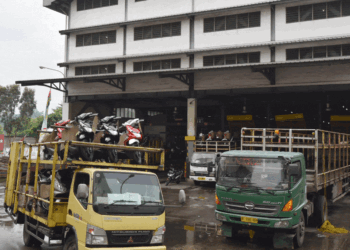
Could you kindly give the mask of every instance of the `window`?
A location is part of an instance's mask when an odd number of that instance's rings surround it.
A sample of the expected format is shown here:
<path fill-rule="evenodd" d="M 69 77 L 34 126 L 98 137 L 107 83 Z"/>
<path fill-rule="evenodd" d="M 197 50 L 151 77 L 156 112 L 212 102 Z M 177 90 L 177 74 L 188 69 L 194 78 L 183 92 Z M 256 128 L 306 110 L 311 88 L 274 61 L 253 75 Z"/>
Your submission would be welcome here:
<path fill-rule="evenodd" d="M 350 56 L 350 44 L 345 44 L 341 45 L 322 46 L 314 47 L 303 48 L 291 49 L 287 49 L 286 52 L 286 60 L 297 60 L 317 58 L 337 57 L 344 56 Z"/>
<path fill-rule="evenodd" d="M 287 60 L 298 60 L 299 58 L 299 49 L 287 49 L 286 52 L 286 56 Z"/>
<path fill-rule="evenodd" d="M 203 65 L 204 67 L 209 66 L 232 65 L 233 64 L 254 63 L 259 63 L 260 61 L 260 52 L 252 52 L 254 53 L 249 53 L 231 54 L 225 55 L 205 56 L 203 58 Z"/>
<path fill-rule="evenodd" d="M 77 173 L 75 177 L 74 190 L 74 194 L 80 203 L 84 208 L 85 210 L 87 209 L 89 192 L 87 192 L 87 194 L 86 198 L 78 198 L 77 196 L 78 188 L 80 184 L 84 184 L 87 185 L 88 188 L 90 183 L 89 184 L 90 177 L 89 179 L 89 174 L 85 173 Z"/>
<path fill-rule="evenodd" d="M 327 7 L 327 3 L 321 3 L 317 4 L 314 4 L 313 7 L 313 20 L 326 19 L 327 15 L 327 11 L 326 13 Z"/>
<path fill-rule="evenodd" d="M 327 46 L 322 46 L 318 47 L 314 47 L 313 50 L 313 57 L 316 58 L 323 58 L 327 56 Z"/>
<path fill-rule="evenodd" d="M 293 182 L 291 182 L 295 185 L 298 181 L 299 182 L 302 177 L 301 165 L 300 161 L 296 162 L 293 162 L 293 164 L 297 164 L 299 168 L 298 174 L 296 175 L 292 175 L 293 179 Z"/>
<path fill-rule="evenodd" d="M 109 32 L 93 33 L 91 34 L 77 35 L 76 40 L 76 47 L 88 46 L 92 45 L 96 45 L 112 43 L 116 43 L 116 31 L 107 31 Z"/>
<path fill-rule="evenodd" d="M 341 45 L 337 45 L 333 46 L 328 46 L 328 57 L 337 57 L 341 56 Z"/>
<path fill-rule="evenodd" d="M 89 75 L 102 74 L 115 73 L 116 69 L 116 65 L 115 64 L 112 64 L 108 65 L 98 65 L 94 66 L 78 67 L 75 68 L 75 74 L 76 76 L 81 75 Z"/>
<path fill-rule="evenodd" d="M 171 23 L 158 25 L 139 27 L 135 27 L 134 30 L 134 40 L 137 41 L 137 40 L 152 39 L 164 37 L 176 36 L 180 36 L 181 34 L 181 22 L 177 22 L 175 23 Z"/>
<path fill-rule="evenodd" d="M 150 61 L 138 62 L 134 62 L 134 71 L 142 71 L 161 70 L 168 69 L 181 68 L 181 59 L 171 59 L 169 60 L 162 60 Z"/>
<path fill-rule="evenodd" d="M 329 18 L 333 18 L 345 16 L 350 16 L 350 0 L 344 0 L 342 1 L 336 1 L 314 4 L 304 5 L 292 7 L 286 7 L 286 23 L 290 23 L 314 20 L 317 20 Z"/>
<path fill-rule="evenodd" d="M 291 23 L 300 21 L 299 20 L 299 6 L 295 6 L 297 7 L 287 7 L 286 10 L 286 23 Z"/>
<path fill-rule="evenodd" d="M 300 51 L 300 59 L 312 59 L 312 48 L 301 48 Z"/>
<path fill-rule="evenodd" d="M 91 9 L 103 7 L 109 6 L 118 5 L 118 0 L 78 0 L 77 3 L 77 11 L 81 11 Z"/>
<path fill-rule="evenodd" d="M 136 117 L 136 113 L 135 109 L 127 108 L 117 108 L 116 111 L 116 116 L 119 117 L 130 118 L 134 118 Z"/>
<path fill-rule="evenodd" d="M 261 13 L 259 12 L 255 12 L 251 13 L 247 13 L 235 15 L 226 16 L 222 16 L 213 18 L 205 18 L 204 21 L 204 33 L 212 32 L 217 31 L 231 30 L 239 28 L 245 28 L 260 27 L 261 23 Z"/>

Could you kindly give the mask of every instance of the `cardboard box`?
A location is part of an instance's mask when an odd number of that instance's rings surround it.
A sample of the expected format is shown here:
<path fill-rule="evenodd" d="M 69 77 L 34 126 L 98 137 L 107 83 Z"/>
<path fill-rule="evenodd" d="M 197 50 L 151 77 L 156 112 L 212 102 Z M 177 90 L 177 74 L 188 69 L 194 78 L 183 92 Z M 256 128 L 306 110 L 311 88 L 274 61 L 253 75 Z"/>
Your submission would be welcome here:
<path fill-rule="evenodd" d="M 40 194 L 39 197 L 44 198 L 44 199 L 49 197 L 50 195 L 50 184 L 40 184 L 39 193 Z"/>
<path fill-rule="evenodd" d="M 24 207 L 25 196 L 23 194 L 19 194 L 18 201 L 18 206 L 20 207 Z M 34 186 L 28 186 L 28 194 L 33 195 L 34 193 Z M 20 189 L 19 189 L 21 193 L 25 193 L 25 185 L 20 186 Z M 32 198 L 28 198 L 27 201 L 28 201 Z"/>

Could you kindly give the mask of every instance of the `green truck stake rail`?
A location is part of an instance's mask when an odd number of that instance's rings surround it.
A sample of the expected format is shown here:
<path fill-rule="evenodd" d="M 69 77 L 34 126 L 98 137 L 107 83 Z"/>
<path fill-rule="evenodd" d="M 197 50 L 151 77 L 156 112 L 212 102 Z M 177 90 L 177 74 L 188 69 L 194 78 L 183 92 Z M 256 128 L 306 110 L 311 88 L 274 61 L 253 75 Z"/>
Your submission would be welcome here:
<path fill-rule="evenodd" d="M 216 219 L 222 222 L 221 231 L 223 236 L 230 238 L 242 229 L 267 232 L 273 234 L 274 248 L 296 248 L 302 246 L 305 236 L 305 228 L 311 218 L 320 226 L 327 218 L 327 201 L 334 202 L 343 197 L 349 192 L 349 178 L 350 174 L 349 161 L 349 135 L 321 130 L 299 129 L 252 129 L 242 128 L 241 150 L 226 151 L 217 158 L 218 168 L 216 190 Z"/>

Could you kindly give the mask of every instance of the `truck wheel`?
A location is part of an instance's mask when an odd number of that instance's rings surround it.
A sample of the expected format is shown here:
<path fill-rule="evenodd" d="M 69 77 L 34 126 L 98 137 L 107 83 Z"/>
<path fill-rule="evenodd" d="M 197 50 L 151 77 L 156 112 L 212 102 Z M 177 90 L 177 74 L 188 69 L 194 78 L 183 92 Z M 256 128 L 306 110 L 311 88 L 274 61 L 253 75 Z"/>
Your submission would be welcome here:
<path fill-rule="evenodd" d="M 305 236 L 305 219 L 302 211 L 300 217 L 299 221 L 299 225 L 296 230 L 296 236 L 294 238 L 294 243 L 296 247 L 296 248 L 300 248 L 303 244 Z"/>
<path fill-rule="evenodd" d="M 327 219 L 328 215 L 328 211 L 327 202 L 326 198 L 322 195 L 318 195 L 316 198 L 315 203 L 315 221 L 317 225 L 317 226 L 321 226 Z"/>
<path fill-rule="evenodd" d="M 43 243 L 32 236 L 26 231 L 27 225 L 26 221 L 25 221 L 23 229 L 23 237 L 24 245 L 29 247 L 34 246 L 41 246 L 42 244 Z"/>
<path fill-rule="evenodd" d="M 78 248 L 75 236 L 74 235 L 70 235 L 67 239 L 64 244 L 63 250 L 78 250 Z"/>
<path fill-rule="evenodd" d="M 194 179 L 194 182 L 195 186 L 199 186 L 200 185 L 200 181 L 195 181 Z"/>

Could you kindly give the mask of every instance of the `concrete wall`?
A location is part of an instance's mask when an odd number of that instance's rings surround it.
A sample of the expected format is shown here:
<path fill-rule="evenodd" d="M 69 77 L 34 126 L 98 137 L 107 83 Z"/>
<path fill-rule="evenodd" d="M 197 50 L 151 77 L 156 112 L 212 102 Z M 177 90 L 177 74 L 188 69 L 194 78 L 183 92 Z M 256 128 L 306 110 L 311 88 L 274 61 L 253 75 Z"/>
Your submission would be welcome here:
<path fill-rule="evenodd" d="M 76 60 L 81 60 L 94 58 L 94 59 L 98 58 L 115 57 L 123 55 L 123 28 L 113 29 L 100 29 L 96 31 L 92 31 L 76 33 L 71 34 L 69 38 L 69 60 L 73 61 Z M 84 46 L 80 47 L 76 47 L 76 36 L 83 34 L 89 34 L 99 32 L 110 31 L 114 31 L 112 30 L 116 30 L 116 43 L 105 44 L 99 45 Z"/>
<path fill-rule="evenodd" d="M 220 14 L 201 16 L 196 17 L 195 22 L 195 48 L 199 49 L 200 48 L 212 47 L 234 45 L 238 44 L 257 43 L 263 42 L 270 41 L 271 23 L 270 12 L 270 7 L 265 7 L 263 8 L 255 8 L 247 10 L 234 11 L 224 14 Z M 204 19 L 210 17 L 239 14 L 244 13 L 255 12 L 257 11 L 261 11 L 261 26 L 259 27 L 238 29 L 232 30 L 213 32 L 204 33 Z"/>
<path fill-rule="evenodd" d="M 296 6 L 315 3 L 325 2 L 329 2 L 329 0 L 317 0 L 312 1 L 305 1 L 276 6 L 276 40 L 289 40 L 305 38 L 310 38 L 324 36 L 331 36 L 338 35 L 347 34 L 350 26 L 350 16 L 346 17 L 342 17 L 325 19 L 311 21 L 307 21 L 291 23 L 286 24 L 286 7 Z"/>
<path fill-rule="evenodd" d="M 77 0 L 75 0 L 71 3 L 70 24 L 70 29 L 85 27 L 89 26 L 93 26 L 112 23 L 121 22 L 125 20 L 125 0 L 118 0 L 118 5 L 102 7 L 101 8 L 91 9 L 87 10 L 77 11 Z"/>

